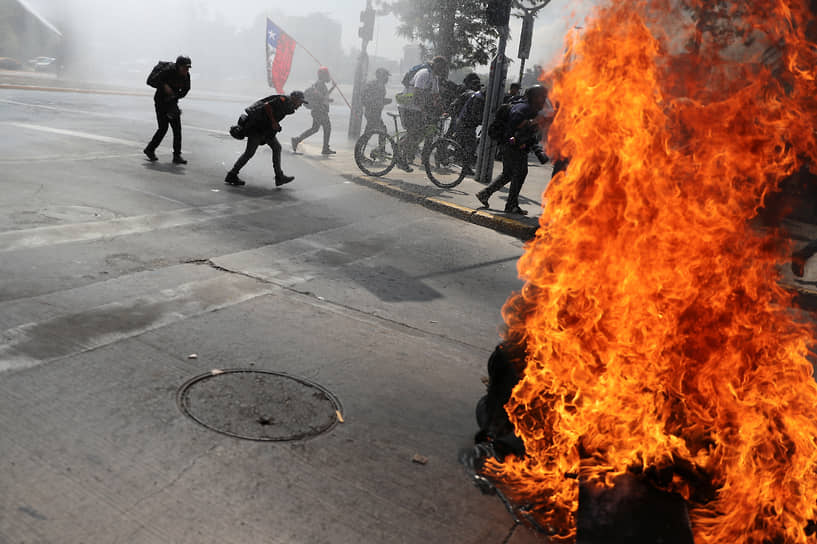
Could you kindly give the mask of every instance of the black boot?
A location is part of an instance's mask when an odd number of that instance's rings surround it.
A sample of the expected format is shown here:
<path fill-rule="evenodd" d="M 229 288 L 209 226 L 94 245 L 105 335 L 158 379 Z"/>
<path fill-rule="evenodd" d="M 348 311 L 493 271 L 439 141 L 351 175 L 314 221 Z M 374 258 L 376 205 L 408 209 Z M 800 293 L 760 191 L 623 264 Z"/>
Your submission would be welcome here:
<path fill-rule="evenodd" d="M 288 176 L 282 173 L 278 174 L 276 174 L 275 179 L 275 183 L 276 187 L 283 185 L 292 181 L 295 179 L 294 176 Z"/>
<path fill-rule="evenodd" d="M 482 190 L 478 192 L 477 191 L 476 196 L 477 198 L 485 208 L 489 208 L 490 207 L 489 202 L 490 195 L 486 190 Z"/>
<path fill-rule="evenodd" d="M 158 158 L 155 154 L 155 150 L 148 148 L 150 147 L 146 147 L 143 151 L 143 152 L 151 162 L 154 162 L 158 160 Z"/>
<path fill-rule="evenodd" d="M 237 173 L 230 171 L 226 176 L 224 182 L 230 185 L 237 186 L 242 186 L 246 183 L 238 177 Z"/>
<path fill-rule="evenodd" d="M 174 154 L 172 162 L 174 163 L 172 164 L 186 164 L 189 162 L 181 156 L 181 154 Z"/>

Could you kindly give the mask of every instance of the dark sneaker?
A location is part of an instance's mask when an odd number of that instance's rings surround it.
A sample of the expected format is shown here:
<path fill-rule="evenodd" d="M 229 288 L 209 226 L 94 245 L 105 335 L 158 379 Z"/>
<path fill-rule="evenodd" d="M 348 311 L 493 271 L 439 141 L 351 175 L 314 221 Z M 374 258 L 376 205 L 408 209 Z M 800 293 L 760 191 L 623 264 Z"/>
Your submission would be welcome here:
<path fill-rule="evenodd" d="M 413 172 L 413 168 L 407 163 L 403 162 L 397 162 L 396 165 L 397 167 L 406 172 Z"/>
<path fill-rule="evenodd" d="M 186 164 L 189 162 L 180 155 L 174 155 L 173 160 L 172 159 L 173 164 Z"/>
<path fill-rule="evenodd" d="M 151 162 L 154 162 L 158 160 L 158 157 L 156 156 L 154 151 L 147 148 L 146 148 L 142 151 Z"/>
<path fill-rule="evenodd" d="M 245 185 L 245 182 L 239 178 L 237 174 L 229 172 L 225 178 L 225 183 L 235 186 L 241 186 Z"/>
<path fill-rule="evenodd" d="M 517 206 L 513 208 L 507 208 L 504 210 L 506 214 L 507 213 L 521 215 L 527 215 L 528 213 L 527 211 L 518 206 Z"/>
<path fill-rule="evenodd" d="M 482 191 L 479 191 L 475 196 L 481 203 L 485 208 L 489 208 L 489 196 L 486 192 Z"/>
<path fill-rule="evenodd" d="M 329 155 L 336 154 L 336 151 L 333 150 L 329 148 L 326 148 L 322 150 L 322 154 L 325 155 Z"/>
<path fill-rule="evenodd" d="M 471 176 L 475 175 L 476 172 L 469 166 L 464 166 L 463 169 L 463 174 L 466 176 Z"/>
<path fill-rule="evenodd" d="M 298 139 L 295 137 L 294 136 L 291 140 L 292 151 L 295 152 L 297 152 L 297 148 L 299 143 Z"/>
<path fill-rule="evenodd" d="M 286 184 L 294 180 L 294 176 L 289 176 L 281 174 L 282 175 L 277 175 L 275 178 L 275 183 L 276 187 Z"/>

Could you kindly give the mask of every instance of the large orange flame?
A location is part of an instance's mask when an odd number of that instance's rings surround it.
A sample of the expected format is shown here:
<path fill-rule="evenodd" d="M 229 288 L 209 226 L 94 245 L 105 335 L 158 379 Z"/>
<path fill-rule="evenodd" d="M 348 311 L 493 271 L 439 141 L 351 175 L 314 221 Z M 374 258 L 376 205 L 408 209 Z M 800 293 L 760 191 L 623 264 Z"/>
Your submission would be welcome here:
<path fill-rule="evenodd" d="M 579 479 L 604 483 L 625 471 L 662 472 L 661 486 L 688 499 L 697 544 L 805 542 L 807 521 L 817 519 L 817 387 L 806 355 L 813 331 L 792 314 L 789 294 L 777 284 L 786 249 L 772 233 L 749 225 L 768 195 L 806 163 L 817 164 L 815 49 L 809 38 L 811 15 L 805 0 L 739 2 L 648 0 L 618 0 L 597 10 L 569 51 L 570 60 L 555 73 L 551 95 L 559 110 L 549 134 L 549 150 L 570 158 L 569 168 L 550 183 L 539 231 L 518 264 L 526 287 L 510 298 L 503 311 L 510 338 L 522 339 L 527 350 L 526 369 L 506 408 L 528 455 L 490 461 L 484 470 L 514 499 L 535 505 L 538 518 L 564 540 L 574 539 Z"/>

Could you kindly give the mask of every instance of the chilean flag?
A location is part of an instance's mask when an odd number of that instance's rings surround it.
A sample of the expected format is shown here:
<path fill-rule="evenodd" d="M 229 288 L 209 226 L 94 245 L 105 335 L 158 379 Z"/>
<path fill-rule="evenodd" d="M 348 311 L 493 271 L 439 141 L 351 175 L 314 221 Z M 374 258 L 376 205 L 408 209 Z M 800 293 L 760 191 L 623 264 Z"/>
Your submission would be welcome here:
<path fill-rule="evenodd" d="M 293 38 L 284 32 L 267 17 L 266 46 L 266 53 L 267 73 L 268 83 L 270 87 L 275 87 L 279 93 L 283 93 L 283 87 L 289 75 L 295 46 L 296 42 Z"/>

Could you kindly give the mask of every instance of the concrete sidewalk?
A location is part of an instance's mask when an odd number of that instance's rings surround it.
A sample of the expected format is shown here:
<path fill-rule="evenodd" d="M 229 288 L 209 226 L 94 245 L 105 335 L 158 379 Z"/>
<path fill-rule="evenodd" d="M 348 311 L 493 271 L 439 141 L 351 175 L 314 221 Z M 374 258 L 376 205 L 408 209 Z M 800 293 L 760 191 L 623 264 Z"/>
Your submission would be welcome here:
<path fill-rule="evenodd" d="M 491 208 L 484 208 L 475 195 L 487 185 L 475 180 L 473 176 L 468 176 L 455 188 L 443 189 L 436 186 L 429 180 L 421 164 L 412 164 L 414 171 L 409 174 L 395 167 L 384 177 L 372 177 L 361 172 L 355 163 L 353 153 L 354 142 L 339 137 L 334 139 L 331 145 L 337 151 L 337 155 L 321 156 L 320 138 L 317 134 L 312 140 L 300 143 L 296 157 L 315 162 L 350 181 L 387 193 L 404 200 L 416 203 L 445 214 L 525 240 L 532 238 L 539 224 L 539 218 L 542 213 L 542 196 L 552 175 L 552 164 L 541 165 L 534 159 L 529 162 L 529 174 L 520 194 L 519 206 L 528 212 L 527 216 L 504 213 L 504 208 L 507 197 L 509 185 L 493 195 L 490 200 Z M 292 154 L 287 137 L 282 137 L 281 142 L 284 147 L 284 153 Z M 493 179 L 500 174 L 503 165 L 499 162 L 494 162 Z"/>

